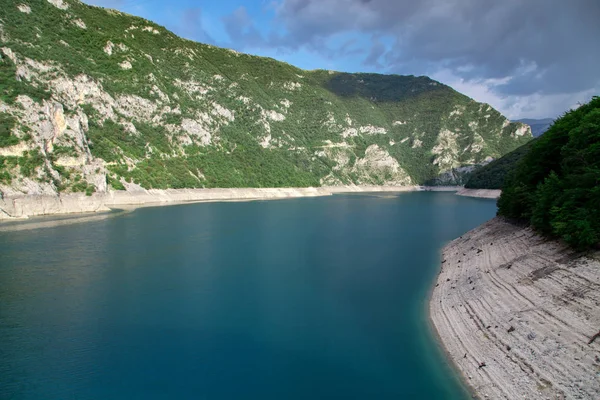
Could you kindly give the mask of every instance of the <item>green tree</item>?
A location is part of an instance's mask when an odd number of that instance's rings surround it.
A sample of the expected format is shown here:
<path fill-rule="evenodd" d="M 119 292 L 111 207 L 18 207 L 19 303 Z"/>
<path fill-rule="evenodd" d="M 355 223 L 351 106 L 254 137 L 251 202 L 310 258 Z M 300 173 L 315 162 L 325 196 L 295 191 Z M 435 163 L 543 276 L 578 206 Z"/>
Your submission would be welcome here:
<path fill-rule="evenodd" d="M 530 223 L 537 230 L 542 233 L 559 237 L 577 249 L 585 249 L 597 246 L 600 241 L 600 97 L 594 97 L 589 103 L 567 113 L 556 121 L 542 137 L 531 145 L 530 149 L 506 179 L 498 205 L 500 215 Z"/>

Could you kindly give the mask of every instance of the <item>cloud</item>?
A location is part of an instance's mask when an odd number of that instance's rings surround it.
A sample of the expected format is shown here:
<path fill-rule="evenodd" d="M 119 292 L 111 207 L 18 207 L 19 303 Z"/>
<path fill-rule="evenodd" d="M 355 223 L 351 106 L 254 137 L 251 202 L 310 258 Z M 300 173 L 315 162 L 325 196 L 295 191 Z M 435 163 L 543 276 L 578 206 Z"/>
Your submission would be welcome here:
<path fill-rule="evenodd" d="M 305 43 L 317 42 L 330 35 L 342 31 L 357 30 L 370 34 L 386 34 L 397 38 L 388 51 L 387 61 L 399 69 L 409 60 L 417 60 L 424 64 L 442 62 L 455 68 L 468 64 L 477 65 L 473 71 L 464 73 L 465 77 L 483 76 L 493 78 L 511 75 L 525 63 L 535 63 L 536 69 L 500 89 L 508 93 L 520 94 L 533 91 L 550 94 L 569 90 L 583 90 L 600 81 L 598 70 L 600 55 L 593 43 L 600 35 L 600 3 L 596 0 L 577 0 L 570 2 L 559 0 L 426 0 L 417 2 L 410 0 L 283 0 L 276 9 L 277 18 L 287 27 L 286 42 L 291 46 L 299 46 Z M 380 43 L 374 42 L 375 51 L 381 52 Z"/>
<path fill-rule="evenodd" d="M 600 1 L 595 0 L 270 0 L 261 6 L 249 3 L 224 15 L 203 15 L 199 8 L 187 8 L 181 15 L 181 6 L 164 6 L 177 11 L 176 21 L 166 24 L 184 37 L 253 53 L 274 55 L 285 60 L 298 60 L 306 54 L 325 65 L 334 65 L 346 70 L 433 76 L 480 101 L 486 101 L 511 116 L 555 116 L 579 101 L 587 101 L 592 93 L 600 93 L 600 54 L 595 43 L 600 36 Z M 124 9 L 141 0 L 88 0 L 92 4 Z M 303 61 L 302 65 L 314 65 L 310 60 Z"/>
<path fill-rule="evenodd" d="M 383 69 L 383 65 L 380 62 L 380 58 L 385 55 L 386 51 L 386 47 L 384 43 L 378 38 L 373 38 L 370 50 L 367 56 L 363 61 L 363 65 L 368 66 L 372 66 L 379 69 Z"/>
<path fill-rule="evenodd" d="M 580 104 L 588 102 L 594 94 L 598 94 L 598 88 L 569 93 L 549 94 L 532 93 L 520 96 L 508 95 L 503 94 L 497 90 L 498 87 L 507 84 L 512 78 L 508 77 L 497 79 L 471 79 L 467 80 L 458 76 L 448 69 L 443 69 L 431 75 L 433 79 L 446 83 L 458 91 L 479 101 L 487 103 L 492 105 L 510 119 L 517 119 L 525 117 L 538 118 L 556 117 L 570 109 L 577 108 Z"/>
<path fill-rule="evenodd" d="M 202 21 L 202 10 L 197 7 L 193 8 L 189 8 L 184 10 L 180 21 L 180 25 L 175 28 L 174 32 L 183 37 L 205 43 L 214 43 L 215 41 L 208 32 L 204 29 Z"/>
<path fill-rule="evenodd" d="M 281 0 L 273 6 L 278 35 L 263 39 L 263 44 L 291 51 L 307 47 L 314 49 L 325 55 L 334 52 L 327 39 L 344 33 L 357 32 L 369 37 L 393 37 L 389 46 L 374 38 L 362 54 L 364 65 L 395 73 L 433 74 L 441 70 L 451 70 L 456 77 L 475 86 L 483 85 L 498 98 L 513 96 L 525 99 L 534 99 L 540 96 L 566 99 L 600 88 L 600 55 L 595 42 L 600 35 L 600 3 L 596 0 L 576 0 L 568 2 L 561 0 L 423 0 Z M 500 84 L 487 85 L 488 79 L 504 79 Z M 243 36 L 239 36 L 237 46 L 243 48 Z M 246 26 L 252 22 L 245 21 Z"/>
<path fill-rule="evenodd" d="M 260 34 L 253 21 L 248 14 L 246 8 L 242 6 L 238 8 L 232 13 L 222 18 L 222 20 L 225 30 L 229 37 L 233 48 L 243 50 L 244 47 L 261 48 L 267 44 L 266 40 Z"/>

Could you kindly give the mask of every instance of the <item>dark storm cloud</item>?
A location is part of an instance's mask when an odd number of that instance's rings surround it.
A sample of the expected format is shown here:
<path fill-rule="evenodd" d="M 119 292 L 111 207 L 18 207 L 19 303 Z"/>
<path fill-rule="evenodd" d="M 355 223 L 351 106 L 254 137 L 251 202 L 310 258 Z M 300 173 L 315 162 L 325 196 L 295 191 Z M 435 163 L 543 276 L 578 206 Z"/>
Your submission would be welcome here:
<path fill-rule="evenodd" d="M 552 94 L 583 91 L 600 85 L 600 46 L 597 41 L 600 36 L 600 0 L 427 0 L 284 0 L 276 5 L 276 20 L 286 29 L 284 34 L 271 44 L 293 48 L 309 45 L 317 47 L 329 36 L 342 32 L 359 31 L 369 35 L 378 35 L 392 38 L 393 46 L 383 49 L 380 41 L 374 41 L 372 47 L 365 52 L 365 64 L 375 64 L 384 56 L 389 71 L 402 72 L 419 66 L 424 69 L 442 66 L 455 70 L 464 79 L 484 79 L 516 76 L 507 83 L 496 88 L 500 93 L 520 95 L 534 93 Z"/>
<path fill-rule="evenodd" d="M 372 40 L 372 44 L 369 52 L 363 62 L 363 65 L 368 66 L 372 66 L 383 70 L 383 66 L 379 60 L 386 54 L 386 48 L 384 43 L 380 39 L 376 38 Z"/>

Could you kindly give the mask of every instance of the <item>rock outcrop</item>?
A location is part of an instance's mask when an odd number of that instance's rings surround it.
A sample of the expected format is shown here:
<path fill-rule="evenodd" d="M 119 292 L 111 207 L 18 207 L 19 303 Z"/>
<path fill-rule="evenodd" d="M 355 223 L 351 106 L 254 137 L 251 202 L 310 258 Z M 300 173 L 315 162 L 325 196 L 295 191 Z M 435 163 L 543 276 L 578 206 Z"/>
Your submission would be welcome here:
<path fill-rule="evenodd" d="M 501 194 L 501 190 L 489 189 L 473 189 L 463 188 L 458 190 L 456 194 L 462 196 L 473 197 L 493 199 L 498 199 Z"/>

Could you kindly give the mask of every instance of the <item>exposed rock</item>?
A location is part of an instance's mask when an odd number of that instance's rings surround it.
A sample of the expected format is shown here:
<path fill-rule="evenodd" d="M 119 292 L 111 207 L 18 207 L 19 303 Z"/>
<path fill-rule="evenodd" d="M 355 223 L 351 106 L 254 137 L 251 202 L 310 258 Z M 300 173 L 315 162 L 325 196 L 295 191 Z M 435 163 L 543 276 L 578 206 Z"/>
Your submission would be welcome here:
<path fill-rule="evenodd" d="M 15 64 L 19 63 L 18 62 L 15 55 L 11 49 L 7 47 L 2 47 L 1 49 L 3 54 L 7 57 Z"/>
<path fill-rule="evenodd" d="M 122 62 L 118 65 L 124 70 L 128 70 L 132 69 L 132 64 L 128 61 L 127 60 Z"/>
<path fill-rule="evenodd" d="M 295 82 L 287 82 L 284 84 L 284 88 L 291 91 L 296 90 L 301 88 L 301 83 Z"/>
<path fill-rule="evenodd" d="M 87 29 L 87 27 L 85 23 L 80 19 L 76 19 L 72 21 L 74 24 L 80 28 L 85 29 Z"/>
<path fill-rule="evenodd" d="M 355 128 L 348 128 L 344 130 L 341 135 L 344 138 L 353 137 L 358 136 L 358 130 Z"/>
<path fill-rule="evenodd" d="M 268 119 L 272 121 L 281 121 L 285 120 L 285 116 L 284 115 L 272 110 L 263 110 L 263 116 Z"/>
<path fill-rule="evenodd" d="M 62 0 L 47 0 L 49 3 L 62 10 L 65 10 L 69 8 L 68 4 L 66 3 Z"/>
<path fill-rule="evenodd" d="M 211 113 L 216 116 L 220 116 L 229 122 L 233 122 L 235 119 L 233 112 L 231 110 L 227 109 L 219 104 L 213 102 L 213 109 Z M 279 121 L 286 118 L 282 115 L 272 111 L 267 113 L 267 117 L 272 120 Z"/>
<path fill-rule="evenodd" d="M 104 52 L 110 56 L 113 52 L 114 45 L 111 41 L 107 41 L 106 45 L 103 50 L 104 50 Z"/>
<path fill-rule="evenodd" d="M 199 140 L 201 145 L 205 146 L 210 144 L 212 137 L 211 133 L 206 129 L 197 121 L 185 118 L 181 122 L 181 128 L 185 131 L 190 135 L 197 137 Z"/>
<path fill-rule="evenodd" d="M 370 125 L 366 126 L 361 126 L 358 131 L 362 134 L 372 135 L 379 134 L 386 134 L 387 130 L 386 129 L 382 127 L 378 127 Z"/>
<path fill-rule="evenodd" d="M 390 185 L 410 185 L 412 181 L 410 177 L 400 166 L 397 160 L 390 156 L 388 152 L 380 148 L 378 145 L 375 144 L 370 146 L 366 149 L 364 158 L 358 159 L 352 169 L 352 172 L 356 173 L 362 183 L 366 183 Z"/>
<path fill-rule="evenodd" d="M 31 9 L 28 5 L 24 4 L 21 4 L 17 6 L 18 10 L 22 12 L 27 14 L 31 13 Z"/>
<path fill-rule="evenodd" d="M 517 137 L 524 136 L 528 135 L 531 136 L 531 130 L 530 126 L 523 124 L 516 130 L 514 131 L 513 136 Z"/>
<path fill-rule="evenodd" d="M 438 156 L 434 160 L 434 164 L 439 166 L 441 171 L 445 172 L 460 166 L 457 141 L 457 134 L 446 129 L 444 129 L 439 133 L 436 144 L 432 150 L 432 153 Z"/>
<path fill-rule="evenodd" d="M 501 190 L 479 189 L 469 189 L 461 188 L 457 193 L 457 195 L 472 197 L 486 198 L 495 199 L 499 198 L 501 194 Z"/>
<path fill-rule="evenodd" d="M 142 28 L 142 32 L 143 31 L 149 32 L 157 35 L 161 33 L 156 29 L 150 26 L 146 26 Z"/>
<path fill-rule="evenodd" d="M 600 356 L 600 343 L 587 343 L 600 324 L 600 252 L 583 255 L 573 252 L 563 244 L 536 235 L 531 229 L 513 225 L 499 218 L 495 218 L 448 244 L 442 251 L 443 264 L 429 304 L 432 321 L 449 355 L 478 396 L 485 394 L 494 399 L 529 399 L 600 398 L 600 382 L 597 368 L 592 366 L 596 357 Z M 443 283 L 449 279 L 456 284 L 454 291 Z M 485 360 L 486 366 L 481 368 L 471 360 Z M 477 281 L 476 290 L 472 290 L 468 278 Z M 460 268 L 453 267 L 459 257 L 463 258 Z M 584 292 L 585 296 L 574 296 L 570 294 Z M 485 329 L 493 325 L 504 329 Z"/>

